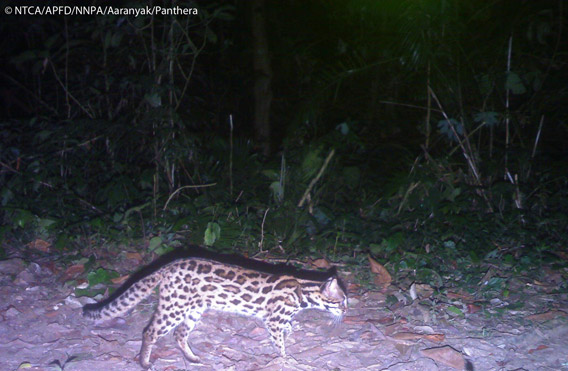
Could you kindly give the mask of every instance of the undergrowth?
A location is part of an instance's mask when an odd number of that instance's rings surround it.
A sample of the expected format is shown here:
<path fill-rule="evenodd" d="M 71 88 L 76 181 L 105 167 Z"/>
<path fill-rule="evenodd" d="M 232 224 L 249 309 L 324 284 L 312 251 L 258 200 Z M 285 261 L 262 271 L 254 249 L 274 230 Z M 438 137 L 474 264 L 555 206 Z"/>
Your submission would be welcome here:
<path fill-rule="evenodd" d="M 272 128 L 278 133 L 278 151 L 265 158 L 253 140 L 250 127 L 252 102 L 246 97 L 255 77 L 249 67 L 250 39 L 240 31 L 239 5 L 202 4 L 198 17 L 138 17 L 134 20 L 111 16 L 64 20 L 49 17 L 0 23 L 12 38 L 1 47 L 3 65 L 11 72 L 0 75 L 18 98 L 4 108 L 0 126 L 0 241 L 0 257 L 8 257 L 14 248 L 29 252 L 34 241 L 45 241 L 45 254 L 64 262 L 87 258 L 91 273 L 97 271 L 101 250 L 115 257 L 134 250 L 149 258 L 193 244 L 204 245 L 217 252 L 305 261 L 320 258 L 347 265 L 363 283 L 371 283 L 366 261 L 370 256 L 384 264 L 395 278 L 426 282 L 436 288 L 465 282 L 475 284 L 488 266 L 529 272 L 564 255 L 568 224 L 568 181 L 565 144 L 565 55 L 560 23 L 552 16 L 557 5 L 530 3 L 505 9 L 497 2 L 481 14 L 476 7 L 452 0 L 442 7 L 399 9 L 396 1 L 384 9 L 353 6 L 349 13 L 316 9 L 330 39 L 306 41 L 306 31 L 297 33 L 277 11 L 294 13 L 290 21 L 305 22 L 293 6 L 271 8 L 276 16 L 272 28 L 289 32 L 275 38 L 281 53 L 274 60 L 274 90 L 281 100 L 274 102 Z M 490 36 L 483 34 L 491 11 L 519 14 L 506 17 L 513 31 L 490 28 Z M 491 288 L 503 283 L 494 277 Z M 431 10 L 436 18 L 423 16 Z"/>
<path fill-rule="evenodd" d="M 317 145 L 292 147 L 270 162 L 263 162 L 246 142 L 233 143 L 232 166 L 229 162 L 230 143 L 225 139 L 193 149 L 190 162 L 184 155 L 178 158 L 179 177 L 190 184 L 169 190 L 167 181 L 140 158 L 136 164 L 119 164 L 107 155 L 96 159 L 98 171 L 84 169 L 87 153 L 96 149 L 77 146 L 63 154 L 55 152 L 58 143 L 34 135 L 27 152 L 20 151 L 17 157 L 5 158 L 16 151 L 17 141 L 10 142 L 3 154 L 5 163 L 21 163 L 5 175 L 2 189 L 3 221 L 1 232 L 4 246 L 17 240 L 24 244 L 38 238 L 51 241 L 55 255 L 77 250 L 87 254 L 98 245 L 125 246 L 128 251 L 137 250 L 149 256 L 192 244 L 205 245 L 213 251 L 260 257 L 285 257 L 293 260 L 324 257 L 333 262 L 349 264 L 365 280 L 365 261 L 369 255 L 382 262 L 396 277 L 412 274 L 415 280 L 441 287 L 455 280 L 476 281 L 483 263 L 529 270 L 551 259 L 564 242 L 567 220 L 565 216 L 566 178 L 560 170 L 547 169 L 547 183 L 512 185 L 497 181 L 484 187 L 485 198 L 454 162 L 418 159 L 409 170 L 390 177 L 369 168 L 369 151 L 354 151 L 334 133 Z M 516 191 L 523 195 L 523 209 L 515 207 Z M 388 165 L 397 168 L 410 161 L 401 154 L 400 163 Z M 330 161 L 324 165 L 331 149 L 329 143 L 335 144 Z M 67 141 L 80 143 L 83 139 L 68 136 Z M 73 176 L 87 171 L 93 174 L 83 177 Z M 298 206 L 305 193 L 309 195 L 302 206 Z M 385 165 L 385 174 L 393 171 Z M 322 176 L 312 184 L 320 171 Z"/>

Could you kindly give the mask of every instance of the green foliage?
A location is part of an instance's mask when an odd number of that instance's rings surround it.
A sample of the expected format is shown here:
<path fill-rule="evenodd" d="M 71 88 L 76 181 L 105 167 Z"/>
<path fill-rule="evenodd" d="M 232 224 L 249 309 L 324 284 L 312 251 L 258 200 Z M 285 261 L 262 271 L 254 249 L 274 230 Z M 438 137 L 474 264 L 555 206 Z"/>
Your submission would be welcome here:
<path fill-rule="evenodd" d="M 454 316 L 465 317 L 465 315 L 462 310 L 454 306 L 450 306 L 447 308 L 447 312 Z"/>
<path fill-rule="evenodd" d="M 88 353 L 79 353 L 74 355 L 68 356 L 66 360 L 62 363 L 60 360 L 55 360 L 49 363 L 50 369 L 54 371 L 59 371 L 70 370 L 74 369 L 74 363 L 80 361 L 90 359 L 94 356 Z M 24 369 L 20 364 L 20 368 Z"/>
<path fill-rule="evenodd" d="M 155 236 L 150 239 L 148 249 L 151 251 L 156 251 L 163 252 L 163 250 L 161 250 L 163 245 L 163 241 L 162 237 L 158 236 Z"/>
<path fill-rule="evenodd" d="M 90 286 L 92 286 L 96 285 L 100 283 L 109 284 L 111 280 L 112 279 L 118 277 L 119 275 L 117 272 L 111 271 L 101 268 L 100 268 L 95 271 L 90 272 L 87 276 L 88 281 Z"/>
<path fill-rule="evenodd" d="M 190 80 L 183 70 L 171 74 L 170 85 L 161 84 L 165 61 L 174 58 L 181 66 L 198 58 L 205 46 L 194 46 L 206 38 L 213 50 L 218 36 L 208 27 L 194 27 L 201 22 L 213 26 L 222 21 L 231 21 L 233 8 L 227 5 L 203 5 L 199 17 L 184 17 L 182 22 L 175 18 L 139 16 L 128 23 L 116 16 L 91 17 L 79 23 L 52 22 L 48 16 L 32 26 L 35 37 L 22 42 L 29 43 L 23 51 L 16 48 L 22 44 L 14 43 L 3 50 L 13 68 L 31 72 L 11 81 L 44 94 L 28 98 L 40 103 L 36 116 L 29 120 L 0 122 L 2 137 L 0 159 L 6 172 L 0 173 L 0 199 L 3 210 L 4 232 L 33 227 L 38 233 L 62 231 L 71 228 L 84 228 L 83 232 L 116 235 L 125 231 L 135 236 L 148 225 L 148 217 L 155 220 L 158 202 L 178 185 L 201 179 L 200 166 L 208 166 L 195 148 L 201 138 L 186 136 L 186 129 L 195 124 L 184 120 L 172 105 L 192 104 L 193 98 L 180 89 Z M 131 48 L 133 42 L 142 45 L 152 45 L 153 54 L 151 58 L 144 48 Z M 177 103 L 167 99 L 176 94 Z"/>
<path fill-rule="evenodd" d="M 221 229 L 218 223 L 208 223 L 207 225 L 207 229 L 206 227 L 204 238 L 204 242 L 205 246 L 212 246 L 215 242 L 220 237 L 221 233 Z"/>
<path fill-rule="evenodd" d="M 549 15 L 557 4 L 532 2 L 522 4 L 488 3 L 480 12 L 478 4 L 455 0 L 440 2 L 388 2 L 346 1 L 321 4 L 272 4 L 269 10 L 274 79 L 273 129 L 281 139 L 278 156 L 262 158 L 252 142 L 250 90 L 254 77 L 248 60 L 250 37 L 239 34 L 241 5 L 203 4 L 197 17 L 98 17 L 59 19 L 23 20 L 22 32 L 2 32 L 21 39 L 14 43 L 4 42 L 0 52 L 12 74 L 3 77 L 25 102 L 21 112 L 8 112 L 0 122 L 0 171 L 1 239 L 6 242 L 15 236 L 26 242 L 40 236 L 53 239 L 58 253 L 76 246 L 87 256 L 92 251 L 78 241 L 125 243 L 141 238 L 147 245 L 147 253 L 160 255 L 189 243 L 204 244 L 216 252 L 237 252 L 248 255 L 267 251 L 289 257 L 322 256 L 351 265 L 364 283 L 371 285 L 366 259 L 369 254 L 383 262 L 396 278 L 426 283 L 440 291 L 461 283 L 477 285 L 488 263 L 510 271 L 533 268 L 551 259 L 553 252 L 566 243 L 568 201 L 565 142 L 566 136 L 566 50 L 560 39 L 562 25 Z M 509 292 L 507 278 L 493 276 L 479 292 L 485 297 Z M 101 268 L 89 273 L 89 283 L 108 281 L 113 274 Z M 240 122 L 231 132 L 225 120 L 233 112 Z M 10 24 L 1 24 L 0 31 L 11 31 Z"/>

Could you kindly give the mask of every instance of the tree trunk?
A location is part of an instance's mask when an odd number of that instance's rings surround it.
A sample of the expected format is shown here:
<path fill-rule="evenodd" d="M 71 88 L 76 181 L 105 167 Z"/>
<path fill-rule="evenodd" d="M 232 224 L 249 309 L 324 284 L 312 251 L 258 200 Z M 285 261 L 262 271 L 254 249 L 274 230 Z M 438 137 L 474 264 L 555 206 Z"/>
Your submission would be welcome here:
<path fill-rule="evenodd" d="M 258 143 L 262 148 L 262 152 L 266 157 L 271 153 L 270 142 L 270 109 L 272 98 L 271 82 L 272 78 L 266 31 L 265 12 L 265 4 L 264 0 L 251 0 L 252 12 L 253 59 L 255 79 L 254 88 L 254 95 L 255 105 L 254 120 L 255 136 Z"/>

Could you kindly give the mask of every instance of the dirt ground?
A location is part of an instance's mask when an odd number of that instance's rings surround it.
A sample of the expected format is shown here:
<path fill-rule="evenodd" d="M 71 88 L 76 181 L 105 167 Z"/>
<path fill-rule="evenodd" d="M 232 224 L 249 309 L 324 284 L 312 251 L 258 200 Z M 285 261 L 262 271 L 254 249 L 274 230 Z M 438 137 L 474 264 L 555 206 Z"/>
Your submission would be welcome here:
<path fill-rule="evenodd" d="M 195 353 L 201 357 L 203 364 L 192 364 L 186 361 L 175 345 L 172 335 L 161 338 L 151 356 L 156 370 L 440 370 L 470 369 L 479 370 L 568 370 L 568 299 L 566 294 L 545 293 L 534 290 L 514 292 L 505 300 L 494 299 L 482 310 L 459 316 L 448 315 L 446 302 L 430 306 L 411 301 L 394 309 L 387 309 L 384 292 L 350 292 L 349 310 L 342 323 L 335 326 L 326 314 L 315 310 L 300 313 L 294 322 L 294 332 L 285 340 L 289 358 L 283 360 L 271 343 L 261 322 L 253 319 L 209 311 L 190 336 L 190 343 Z M 0 261 L 0 370 L 140 370 L 137 357 L 141 343 L 142 330 L 149 320 L 156 297 L 151 297 L 125 317 L 97 325 L 82 319 L 81 308 L 88 299 L 75 297 L 73 287 L 67 285 L 46 266 L 17 259 Z M 523 301 L 522 310 L 503 309 L 518 301 Z"/>

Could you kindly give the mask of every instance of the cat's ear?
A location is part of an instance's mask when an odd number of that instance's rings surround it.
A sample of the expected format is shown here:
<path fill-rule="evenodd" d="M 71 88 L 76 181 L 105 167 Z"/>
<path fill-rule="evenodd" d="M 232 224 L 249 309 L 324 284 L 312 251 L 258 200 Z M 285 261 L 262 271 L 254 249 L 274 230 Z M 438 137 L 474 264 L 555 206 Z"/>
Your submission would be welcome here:
<path fill-rule="evenodd" d="M 321 289 L 322 294 L 327 297 L 333 299 L 337 301 L 344 301 L 346 296 L 344 292 L 340 286 L 338 281 L 336 277 L 329 278 L 322 286 Z"/>

